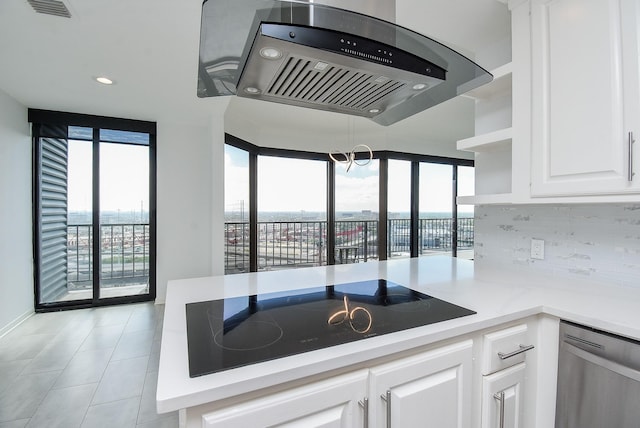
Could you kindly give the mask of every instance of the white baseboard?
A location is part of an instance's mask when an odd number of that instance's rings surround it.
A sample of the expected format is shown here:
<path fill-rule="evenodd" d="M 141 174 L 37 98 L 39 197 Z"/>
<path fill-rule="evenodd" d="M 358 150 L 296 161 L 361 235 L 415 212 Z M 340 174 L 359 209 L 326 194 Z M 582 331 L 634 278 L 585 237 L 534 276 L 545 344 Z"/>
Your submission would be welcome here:
<path fill-rule="evenodd" d="M 27 311 L 6 325 L 0 328 L 0 338 L 4 336 L 23 322 L 30 317 L 36 313 L 32 309 Z"/>

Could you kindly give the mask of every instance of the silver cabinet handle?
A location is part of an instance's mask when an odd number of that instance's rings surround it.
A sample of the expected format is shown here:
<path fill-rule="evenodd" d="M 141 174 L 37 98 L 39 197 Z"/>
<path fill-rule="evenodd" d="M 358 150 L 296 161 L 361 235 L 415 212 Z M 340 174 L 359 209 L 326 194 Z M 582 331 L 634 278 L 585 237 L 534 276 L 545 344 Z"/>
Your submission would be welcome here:
<path fill-rule="evenodd" d="M 382 395 L 381 396 L 382 400 L 385 401 L 386 405 L 386 424 L 387 428 L 391 428 L 391 391 L 387 389 L 386 394 Z"/>
<path fill-rule="evenodd" d="M 635 174 L 633 171 L 633 145 L 635 141 L 633 137 L 633 132 L 629 132 L 628 135 L 628 180 L 629 182 L 633 181 L 633 177 Z"/>
<path fill-rule="evenodd" d="M 499 428 L 504 428 L 505 416 L 505 395 L 504 391 L 501 391 L 501 392 L 494 394 L 494 399 L 498 400 L 500 408 L 499 419 Z"/>
<path fill-rule="evenodd" d="M 509 353 L 504 354 L 506 353 L 499 352 L 497 353 L 499 358 L 502 360 L 504 360 L 533 349 L 534 349 L 534 345 L 525 345 L 519 344 L 519 349 Z"/>
<path fill-rule="evenodd" d="M 363 427 L 364 428 L 368 428 L 369 425 L 368 420 L 369 403 L 368 398 L 364 397 L 363 400 L 359 400 L 358 403 L 363 409 L 364 414 Z"/>

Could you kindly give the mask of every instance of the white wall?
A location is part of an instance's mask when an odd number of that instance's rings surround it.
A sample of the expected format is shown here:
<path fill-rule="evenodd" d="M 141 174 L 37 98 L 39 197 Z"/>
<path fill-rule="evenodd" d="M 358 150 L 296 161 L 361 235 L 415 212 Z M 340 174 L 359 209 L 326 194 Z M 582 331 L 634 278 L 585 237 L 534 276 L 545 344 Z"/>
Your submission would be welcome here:
<path fill-rule="evenodd" d="M 158 121 L 157 162 L 157 188 L 158 192 L 157 211 L 157 303 L 165 302 L 167 280 L 174 279 L 223 274 L 224 249 L 223 244 L 224 217 L 223 206 L 224 144 L 223 113 L 226 100 L 221 107 L 216 106 L 210 122 L 199 124 L 180 122 Z M 26 108 L 0 90 L 0 237 L 0 335 L 34 310 L 32 258 L 31 141 Z"/>
<path fill-rule="evenodd" d="M 229 97 L 220 99 L 216 99 L 212 112 L 212 117 L 210 125 L 211 165 L 211 172 L 212 186 L 210 190 L 212 204 L 211 217 L 212 229 L 211 233 L 212 251 L 211 257 L 212 275 L 220 275 L 224 274 L 224 246 L 225 242 L 224 235 L 224 161 L 225 126 L 224 113 L 228 107 Z"/>
<path fill-rule="evenodd" d="M 158 121 L 157 140 L 157 303 L 165 301 L 167 280 L 223 274 L 224 240 L 224 199 L 223 167 L 224 163 L 224 137 L 223 116 L 228 100 L 224 99 L 211 103 L 211 122 L 198 124 L 182 122 Z"/>
<path fill-rule="evenodd" d="M 579 205 L 481 206 L 476 208 L 475 233 L 475 265 L 480 268 L 516 270 L 524 275 L 528 273 L 539 273 L 563 278 L 584 279 L 626 286 L 640 287 L 640 204 L 585 204 Z M 545 260 L 530 259 L 530 238 L 545 240 Z"/>
<path fill-rule="evenodd" d="M 0 336 L 11 328 L 19 321 L 33 312 L 34 304 L 32 241 L 31 158 L 32 151 L 29 125 L 27 121 L 27 109 L 4 92 L 0 91 L 0 269 Z"/>
<path fill-rule="evenodd" d="M 419 154 L 473 159 L 473 153 L 457 151 L 455 141 L 474 134 L 475 102 L 460 96 L 387 127 L 379 125 L 365 118 L 260 101 L 236 97 L 232 97 L 225 115 L 225 131 L 239 138 L 261 147 L 271 147 L 295 150 L 318 152 L 329 152 L 333 150 L 347 151 L 357 144 L 367 144 L 373 151 L 387 150 Z"/>

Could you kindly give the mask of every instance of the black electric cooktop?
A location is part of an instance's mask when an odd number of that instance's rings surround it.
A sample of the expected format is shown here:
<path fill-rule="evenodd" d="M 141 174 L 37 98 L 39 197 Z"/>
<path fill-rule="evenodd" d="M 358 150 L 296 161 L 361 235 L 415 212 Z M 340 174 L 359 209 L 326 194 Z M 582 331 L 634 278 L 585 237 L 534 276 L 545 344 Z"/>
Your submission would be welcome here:
<path fill-rule="evenodd" d="M 190 377 L 196 377 L 246 365 L 319 349 L 473 314 L 475 312 L 405 287 L 383 279 L 366 281 L 216 300 L 186 304 L 187 335 Z"/>

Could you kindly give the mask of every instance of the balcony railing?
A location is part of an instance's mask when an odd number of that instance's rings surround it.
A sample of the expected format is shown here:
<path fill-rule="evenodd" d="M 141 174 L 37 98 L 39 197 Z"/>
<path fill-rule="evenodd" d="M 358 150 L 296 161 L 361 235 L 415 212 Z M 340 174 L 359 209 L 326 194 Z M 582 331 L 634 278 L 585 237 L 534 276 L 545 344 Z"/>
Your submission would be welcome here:
<path fill-rule="evenodd" d="M 258 266 L 260 270 L 279 269 L 288 267 L 317 266 L 326 264 L 327 257 L 326 246 L 326 221 L 300 221 L 298 222 L 258 222 Z M 336 263 L 362 261 L 378 258 L 378 221 L 370 220 L 362 221 L 336 221 L 335 226 Z M 247 272 L 249 268 L 249 224 L 245 222 L 226 222 L 225 227 L 225 273 Z M 440 219 L 420 219 L 418 233 L 419 255 L 452 251 L 452 218 L 442 218 Z M 388 257 L 408 256 L 410 252 L 410 219 L 393 219 L 388 221 Z M 473 218 L 458 218 L 458 249 L 472 249 L 474 240 L 473 229 Z"/>
<path fill-rule="evenodd" d="M 149 273 L 149 224 L 137 223 L 139 224 L 105 224 L 100 226 L 101 268 L 100 274 L 101 286 L 111 286 L 137 284 L 147 281 Z M 90 288 L 93 280 L 93 227 L 89 225 L 68 225 L 67 230 L 67 280 L 69 289 L 79 289 Z"/>

